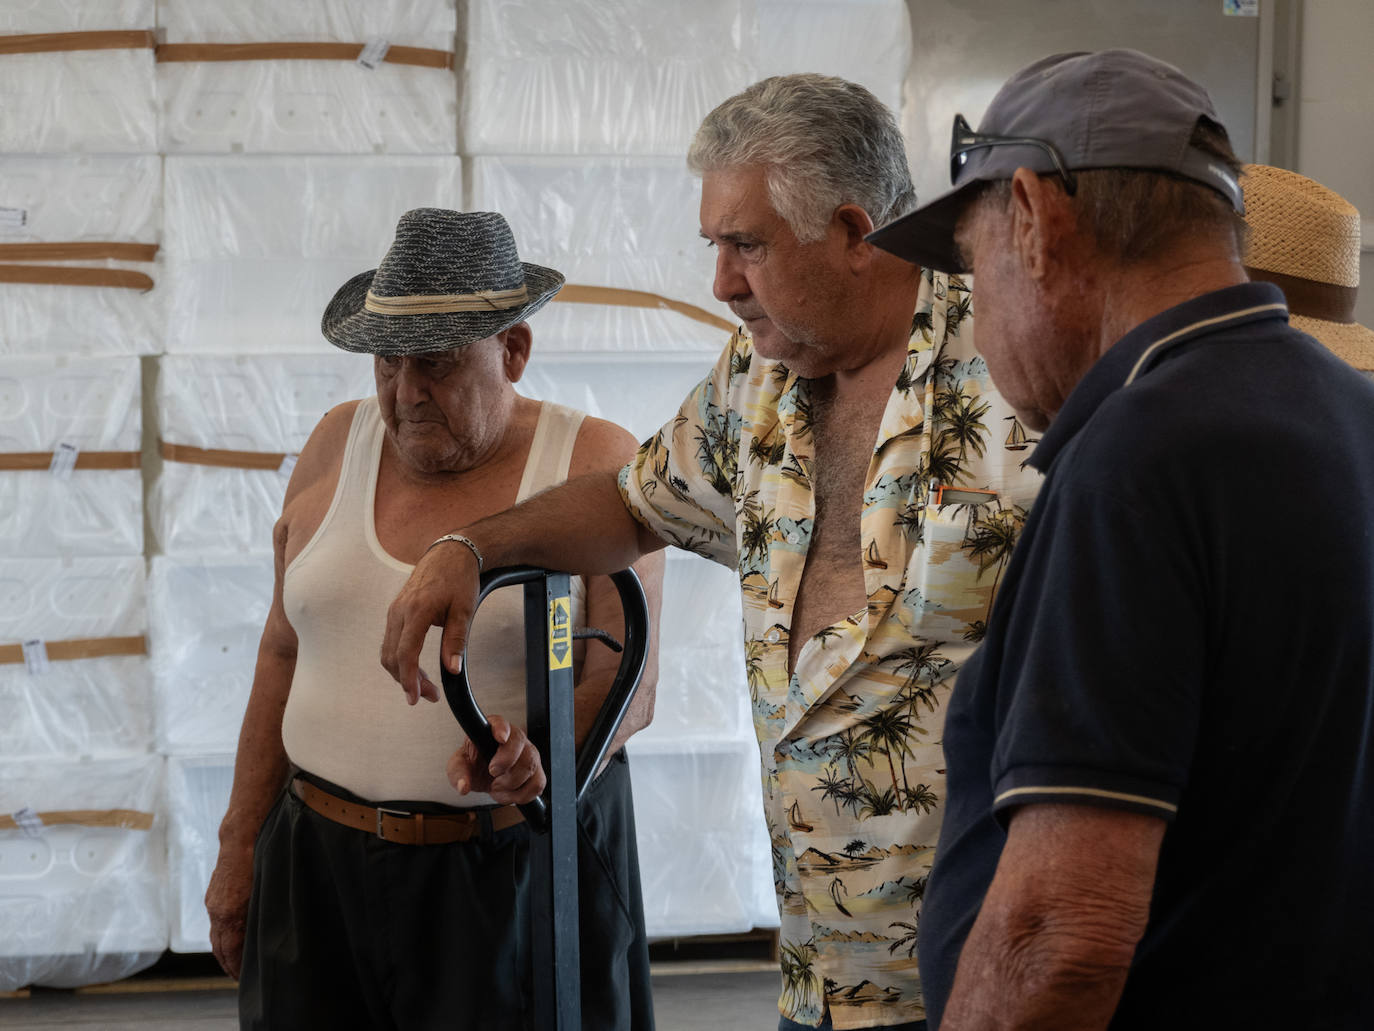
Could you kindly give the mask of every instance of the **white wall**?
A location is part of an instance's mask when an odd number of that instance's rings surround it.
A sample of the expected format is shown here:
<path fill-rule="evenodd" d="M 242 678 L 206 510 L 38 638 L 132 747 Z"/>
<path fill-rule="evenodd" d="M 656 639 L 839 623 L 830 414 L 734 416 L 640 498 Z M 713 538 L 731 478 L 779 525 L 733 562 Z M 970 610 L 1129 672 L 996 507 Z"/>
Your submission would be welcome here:
<path fill-rule="evenodd" d="M 1369 0 L 1307 0 L 1303 9 L 1299 95 L 1298 143 L 1295 170 L 1335 190 L 1360 209 L 1364 219 L 1362 236 L 1366 249 L 1361 262 L 1362 288 L 1356 308 L 1357 321 L 1374 326 L 1374 77 L 1371 59 L 1374 55 L 1374 4 Z"/>

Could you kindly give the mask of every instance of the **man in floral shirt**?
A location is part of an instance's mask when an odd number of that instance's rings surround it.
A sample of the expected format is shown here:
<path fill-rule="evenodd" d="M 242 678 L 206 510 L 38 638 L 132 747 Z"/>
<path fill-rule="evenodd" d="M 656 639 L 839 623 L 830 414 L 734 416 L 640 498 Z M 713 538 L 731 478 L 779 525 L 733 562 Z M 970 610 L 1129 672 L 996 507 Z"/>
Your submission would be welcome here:
<path fill-rule="evenodd" d="M 800 74 L 765 80 L 722 104 L 702 124 L 687 160 L 702 178 L 701 233 L 718 251 L 715 292 L 743 322 L 711 372 L 618 477 L 580 479 L 461 531 L 474 545 L 433 549 L 392 607 L 381 659 L 412 697 L 439 695 L 418 670 L 419 639 L 431 624 L 445 623 L 445 662 L 461 652 L 479 567 L 530 563 L 589 572 L 619 569 L 644 552 L 672 543 L 737 569 L 744 603 L 747 674 L 760 750 L 782 925 L 782 1027 L 901 1028 L 925 1026 L 914 944 L 919 905 L 939 830 L 944 789 L 943 712 L 956 672 L 981 637 L 998 580 L 1037 487 L 1037 474 L 1020 469 L 1031 440 L 993 388 L 973 344 L 970 290 L 961 279 L 915 269 L 866 243 L 867 232 L 915 206 L 903 144 L 891 115 L 867 90 L 842 80 Z"/>

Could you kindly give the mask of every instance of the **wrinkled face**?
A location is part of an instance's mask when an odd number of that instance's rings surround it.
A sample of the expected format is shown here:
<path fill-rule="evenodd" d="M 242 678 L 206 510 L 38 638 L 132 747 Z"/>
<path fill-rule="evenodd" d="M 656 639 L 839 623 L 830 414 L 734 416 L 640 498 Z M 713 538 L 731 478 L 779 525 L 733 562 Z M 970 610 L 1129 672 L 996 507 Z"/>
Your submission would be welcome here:
<path fill-rule="evenodd" d="M 968 203 L 957 224 L 955 241 L 972 275 L 978 351 L 987 363 L 994 385 L 1028 428 L 1043 430 L 1059 405 L 1044 398 L 1043 381 L 1036 371 L 1039 346 L 1044 344 L 1046 334 L 1041 332 L 1038 300 L 1012 249 L 1009 227 L 1011 214 L 994 201 Z"/>
<path fill-rule="evenodd" d="M 507 377 L 506 348 L 500 335 L 450 350 L 401 357 L 375 356 L 374 369 L 380 409 L 387 434 L 403 461 L 417 471 L 425 473 L 461 471 L 480 463 L 502 437 L 513 402 L 512 381 Z"/>
<path fill-rule="evenodd" d="M 833 228 L 824 240 L 802 244 L 774 208 L 768 196 L 763 167 L 745 166 L 708 172 L 703 175 L 700 215 L 701 234 L 717 252 L 713 291 L 718 300 L 727 303 L 752 336 L 759 354 L 785 363 L 801 376 L 816 377 L 834 371 L 835 356 L 845 339 L 843 236 Z"/>

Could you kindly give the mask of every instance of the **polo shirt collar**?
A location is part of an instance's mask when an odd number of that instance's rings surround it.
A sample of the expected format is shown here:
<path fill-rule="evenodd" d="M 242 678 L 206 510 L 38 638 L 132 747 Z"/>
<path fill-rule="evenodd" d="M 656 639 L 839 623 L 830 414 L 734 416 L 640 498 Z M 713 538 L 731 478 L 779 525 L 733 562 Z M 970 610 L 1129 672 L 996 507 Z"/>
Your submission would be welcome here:
<path fill-rule="evenodd" d="M 1045 473 L 1059 452 L 1067 445 L 1106 399 L 1152 367 L 1159 357 L 1174 347 L 1202 335 L 1265 319 L 1288 317 L 1284 293 L 1271 283 L 1250 282 L 1207 293 L 1170 308 L 1135 327 L 1109 348 L 1076 385 L 1029 458 L 1028 464 Z"/>

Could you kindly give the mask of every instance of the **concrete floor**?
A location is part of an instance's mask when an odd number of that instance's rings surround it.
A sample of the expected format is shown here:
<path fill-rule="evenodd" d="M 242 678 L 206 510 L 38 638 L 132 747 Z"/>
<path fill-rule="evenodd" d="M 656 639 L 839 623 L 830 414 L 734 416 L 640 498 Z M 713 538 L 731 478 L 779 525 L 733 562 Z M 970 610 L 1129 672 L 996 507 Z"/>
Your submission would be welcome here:
<path fill-rule="evenodd" d="M 113 1031 L 237 1031 L 234 992 L 222 989 L 156 991 L 152 992 L 101 994 L 35 989 L 27 999 L 0 999 L 0 1028 L 17 1031 L 52 1031 L 56 1029 L 95 1029 Z M 776 969 L 724 970 L 705 973 L 679 972 L 670 963 L 657 966 L 653 982 L 657 1031 L 775 1031 L 777 1024 L 776 1002 L 780 976 Z"/>

